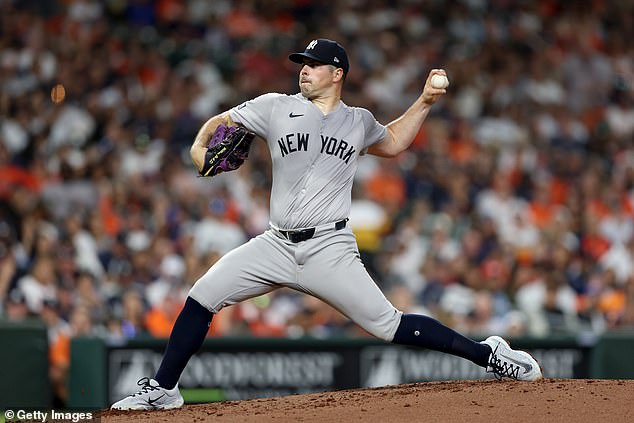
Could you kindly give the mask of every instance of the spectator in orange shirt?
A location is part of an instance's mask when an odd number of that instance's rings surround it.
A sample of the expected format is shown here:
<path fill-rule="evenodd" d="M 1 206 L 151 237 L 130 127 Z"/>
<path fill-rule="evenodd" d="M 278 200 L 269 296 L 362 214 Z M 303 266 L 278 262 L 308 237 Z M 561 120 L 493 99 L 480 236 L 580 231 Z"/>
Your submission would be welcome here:
<path fill-rule="evenodd" d="M 163 299 L 152 307 L 145 315 L 143 319 L 144 325 L 147 330 L 153 337 L 160 338 L 168 338 L 172 328 L 184 303 L 179 291 L 175 289 L 169 292 Z"/>
<path fill-rule="evenodd" d="M 543 230 L 548 228 L 556 218 L 559 208 L 552 200 L 550 184 L 542 183 L 537 183 L 533 190 L 533 196 L 528 205 L 528 215 L 531 221 L 538 229 Z"/>
<path fill-rule="evenodd" d="M 589 215 L 586 216 L 585 231 L 581 238 L 581 252 L 594 260 L 598 260 L 603 254 L 609 250 L 610 246 L 610 242 L 600 234 L 598 225 L 599 223 L 597 219 Z"/>
<path fill-rule="evenodd" d="M 405 201 L 406 188 L 404 179 L 402 174 L 394 164 L 388 161 L 377 161 L 377 168 L 373 174 L 365 181 L 365 188 L 367 196 L 385 207 L 388 214 L 393 215 L 402 207 Z"/>
<path fill-rule="evenodd" d="M 625 309 L 627 300 L 625 288 L 617 283 L 616 276 L 612 270 L 605 270 L 602 276 L 604 286 L 598 294 L 596 307 L 603 316 L 608 329 L 616 328 L 619 324 L 623 316 Z"/>

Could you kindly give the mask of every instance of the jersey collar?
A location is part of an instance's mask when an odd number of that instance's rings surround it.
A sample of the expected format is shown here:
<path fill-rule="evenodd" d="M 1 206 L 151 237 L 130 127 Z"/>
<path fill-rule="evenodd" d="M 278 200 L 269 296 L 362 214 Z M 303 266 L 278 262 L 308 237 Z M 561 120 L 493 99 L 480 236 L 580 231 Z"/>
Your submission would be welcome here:
<path fill-rule="evenodd" d="M 338 112 L 347 106 L 343 101 L 344 100 L 340 100 L 335 109 L 330 112 L 330 113 L 324 115 L 318 107 L 314 105 L 314 103 L 303 95 L 300 91 L 299 93 L 295 94 L 299 99 L 310 104 L 313 107 L 321 114 L 325 116 L 331 115 Z"/>

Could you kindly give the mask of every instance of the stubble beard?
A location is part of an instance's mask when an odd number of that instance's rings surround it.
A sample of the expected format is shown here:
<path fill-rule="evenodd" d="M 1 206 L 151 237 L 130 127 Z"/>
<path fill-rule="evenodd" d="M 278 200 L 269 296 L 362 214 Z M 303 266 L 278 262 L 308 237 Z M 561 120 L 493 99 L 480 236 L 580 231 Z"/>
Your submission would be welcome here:
<path fill-rule="evenodd" d="M 311 99 L 314 97 L 314 93 L 313 90 L 306 85 L 300 83 L 299 88 L 300 86 L 300 91 L 304 97 L 310 100 Z"/>

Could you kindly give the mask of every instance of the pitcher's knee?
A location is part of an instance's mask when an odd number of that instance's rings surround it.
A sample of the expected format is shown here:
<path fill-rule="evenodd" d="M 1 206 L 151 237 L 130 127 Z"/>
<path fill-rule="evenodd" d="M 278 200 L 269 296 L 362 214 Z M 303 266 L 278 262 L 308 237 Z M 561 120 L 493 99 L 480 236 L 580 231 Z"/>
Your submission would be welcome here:
<path fill-rule="evenodd" d="M 199 303 L 213 313 L 217 313 L 223 308 L 223 304 L 218 299 L 216 295 L 213 295 L 213 290 L 209 287 L 209 283 L 204 281 L 201 277 L 190 289 L 187 295 Z"/>
<path fill-rule="evenodd" d="M 401 320 L 402 312 L 396 309 L 395 309 L 390 314 L 381 319 L 378 319 L 368 323 L 367 325 L 363 325 L 364 329 L 372 335 L 384 341 L 391 342 L 393 339 Z"/>

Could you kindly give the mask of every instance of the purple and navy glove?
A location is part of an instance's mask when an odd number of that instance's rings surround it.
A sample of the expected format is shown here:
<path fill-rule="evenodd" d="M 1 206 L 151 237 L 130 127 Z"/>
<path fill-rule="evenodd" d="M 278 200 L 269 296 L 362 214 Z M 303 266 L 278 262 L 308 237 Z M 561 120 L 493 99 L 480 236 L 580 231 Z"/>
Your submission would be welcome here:
<path fill-rule="evenodd" d="M 223 172 L 228 172 L 239 168 L 248 157 L 249 149 L 254 138 L 255 134 L 239 126 L 226 127 L 223 123 L 217 127 L 208 144 L 208 149 L 205 155 L 205 162 L 199 174 L 204 177 L 211 177 Z"/>

